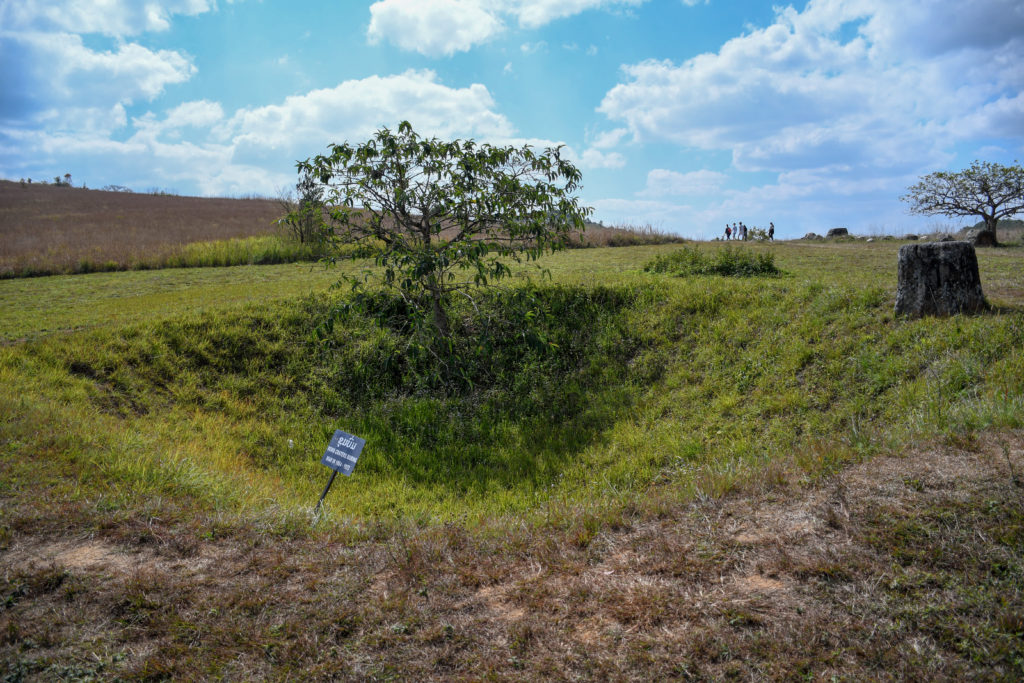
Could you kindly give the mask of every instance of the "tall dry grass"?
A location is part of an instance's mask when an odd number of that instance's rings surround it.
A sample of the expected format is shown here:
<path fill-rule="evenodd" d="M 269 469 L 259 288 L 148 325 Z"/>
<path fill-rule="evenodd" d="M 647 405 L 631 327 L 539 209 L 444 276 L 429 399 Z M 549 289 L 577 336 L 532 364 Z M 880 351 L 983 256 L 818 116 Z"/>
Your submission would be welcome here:
<path fill-rule="evenodd" d="M 659 230 L 649 224 L 643 225 L 633 225 L 627 224 L 616 226 L 606 226 L 594 223 L 588 223 L 585 232 L 575 240 L 573 246 L 580 248 L 595 247 L 617 247 L 650 245 L 685 242 L 685 239 L 677 235 Z"/>
<path fill-rule="evenodd" d="M 316 259 L 314 248 L 272 238 L 280 233 L 275 221 L 287 211 L 278 200 L 254 198 L 238 199 L 189 197 L 163 194 L 143 194 L 82 189 L 73 187 L 0 181 L 0 278 L 150 268 L 258 263 L 274 263 Z M 605 226 L 589 222 L 584 233 L 575 237 L 570 245 L 575 248 L 635 246 L 682 242 L 684 238 L 644 225 Z"/>
<path fill-rule="evenodd" d="M 187 245 L 203 242 L 218 242 L 273 235 L 278 230 L 274 222 L 284 213 L 276 200 L 205 198 L 90 190 L 70 187 L 0 181 L 0 277 L 127 269 L 139 267 L 157 267 L 181 258 Z"/>

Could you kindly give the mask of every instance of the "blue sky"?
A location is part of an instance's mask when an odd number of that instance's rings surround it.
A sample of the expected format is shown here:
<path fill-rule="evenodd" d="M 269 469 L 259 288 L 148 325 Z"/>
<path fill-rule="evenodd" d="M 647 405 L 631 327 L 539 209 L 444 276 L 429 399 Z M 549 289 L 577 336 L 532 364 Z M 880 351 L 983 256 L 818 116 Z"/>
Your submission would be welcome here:
<path fill-rule="evenodd" d="M 291 2 L 275 0 L 0 0 L 0 177 L 47 179 L 66 173 L 94 188 L 109 184 L 203 195 L 275 195 L 295 183 L 295 161 L 323 152 L 331 142 L 364 140 L 378 128 L 409 119 L 419 133 L 508 144 L 562 145 L 584 173 L 583 199 L 604 223 L 644 225 L 693 237 L 718 236 L 727 222 L 775 223 L 782 238 L 844 226 L 861 233 L 918 231 L 965 222 L 909 216 L 898 198 L 917 177 L 935 170 L 965 168 L 974 158 L 1009 164 L 1024 156 L 1024 4 L 1017 0 L 814 0 L 787 5 L 739 0 L 410 0 Z"/>

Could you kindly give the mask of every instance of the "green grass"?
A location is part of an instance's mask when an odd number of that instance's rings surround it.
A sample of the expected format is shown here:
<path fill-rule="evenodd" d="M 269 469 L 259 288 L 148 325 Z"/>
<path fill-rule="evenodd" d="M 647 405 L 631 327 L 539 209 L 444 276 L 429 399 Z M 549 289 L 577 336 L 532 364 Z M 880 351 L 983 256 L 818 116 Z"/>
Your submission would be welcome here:
<path fill-rule="evenodd" d="M 84 256 L 70 263 L 62 263 L 57 258 L 39 263 L 8 268 L 0 272 L 0 280 L 7 279 L 45 276 L 175 268 L 197 268 L 313 262 L 320 258 L 320 251 L 313 245 L 301 243 L 275 235 L 263 235 L 211 241 L 195 242 L 174 246 L 165 246 L 154 254 L 114 257 L 99 255 Z M 97 249 L 95 254 L 101 254 L 101 250 Z"/>
<path fill-rule="evenodd" d="M 186 244 L 179 251 L 169 254 L 163 262 L 157 263 L 155 267 L 187 268 L 200 267 L 217 267 L 243 265 L 266 265 L 315 261 L 320 255 L 314 245 L 306 244 L 276 236 L 258 236 L 218 241 Z M 135 269 L 152 267 L 144 261 L 133 265 Z"/>
<path fill-rule="evenodd" d="M 779 275 L 781 271 L 774 265 L 774 255 L 770 252 L 755 252 L 728 245 L 713 251 L 708 251 L 690 247 L 685 247 L 656 257 L 644 266 L 644 272 L 665 273 L 681 277 L 693 275 L 717 275 L 737 277 L 766 276 Z"/>
<path fill-rule="evenodd" d="M 645 274 L 643 266 L 678 246 L 580 250 L 552 255 L 510 292 L 486 291 L 453 311 L 458 361 L 445 373 L 404 336 L 357 315 L 340 320 L 324 344 L 312 334 L 345 292 L 328 289 L 337 272 L 301 265 L 139 271 L 0 282 L 0 667 L 12 680 L 329 678 L 662 680 L 667 679 L 1019 679 L 1024 667 L 1021 483 L 1024 464 L 1024 287 L 1020 249 L 979 250 L 983 285 L 994 309 L 982 315 L 914 320 L 893 317 L 897 245 L 851 243 L 749 245 L 751 254 L 770 255 L 783 274 L 771 277 Z M 308 514 L 329 474 L 318 462 L 332 431 L 340 427 L 369 441 L 352 478 L 339 477 L 316 527 Z M 716 246 L 696 246 L 710 260 Z"/>
<path fill-rule="evenodd" d="M 6 343 L 93 328 L 115 329 L 127 325 L 155 321 L 204 311 L 217 310 L 323 291 L 337 280 L 338 274 L 318 264 L 285 264 L 270 266 L 240 266 L 228 268 L 174 269 L 54 276 L 42 278 L 0 280 L 0 341 Z"/>
<path fill-rule="evenodd" d="M 644 264 L 673 247 L 581 251 L 556 255 L 545 262 L 553 278 L 534 287 L 547 312 L 539 332 L 557 345 L 549 353 L 533 349 L 516 337 L 528 310 L 509 308 L 507 299 L 490 295 L 457 311 L 463 379 L 455 390 L 436 391 L 427 381 L 429 358 L 415 355 L 400 335 L 353 317 L 340 326 L 328 344 L 313 343 L 311 334 L 337 294 L 295 295 L 322 290 L 336 274 L 304 266 L 147 272 L 5 282 L 0 289 L 11 303 L 0 327 L 5 339 L 32 339 L 0 349 L 0 408 L 10 417 L 4 427 L 4 466 L 17 470 L 47 454 L 79 474 L 75 483 L 55 484 L 66 496 L 131 510 L 144 497 L 191 499 L 202 508 L 297 514 L 314 502 L 327 472 L 317 462 L 331 432 L 340 427 L 369 441 L 355 476 L 337 483 L 329 501 L 331 519 L 351 522 L 405 516 L 425 520 L 514 518 L 569 523 L 582 513 L 600 520 L 629 505 L 649 508 L 698 495 L 716 495 L 765 477 L 817 477 L 846 463 L 917 440 L 995 426 L 1020 427 L 1024 381 L 1024 314 L 1008 305 L 991 315 L 910 321 L 893 318 L 891 289 L 875 274 L 894 271 L 895 251 L 844 245 L 815 251 L 783 244 L 765 249 L 789 275 L 769 279 L 667 278 L 641 272 Z M 1013 291 L 1012 252 L 987 262 L 982 267 Z M 487 344 L 475 341 L 491 317 Z"/>

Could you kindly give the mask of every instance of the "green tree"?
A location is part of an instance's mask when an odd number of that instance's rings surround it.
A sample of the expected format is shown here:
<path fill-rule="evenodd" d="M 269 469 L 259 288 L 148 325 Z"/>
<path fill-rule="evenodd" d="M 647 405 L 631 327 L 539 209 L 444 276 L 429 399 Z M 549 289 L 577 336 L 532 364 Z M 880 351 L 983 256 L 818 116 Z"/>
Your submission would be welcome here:
<path fill-rule="evenodd" d="M 957 216 L 980 216 L 985 224 L 984 237 L 979 236 L 979 242 L 997 244 L 996 230 L 999 219 L 1024 212 L 1024 169 L 1016 162 L 1011 166 L 1004 166 L 997 163 L 974 161 L 969 168 L 959 172 L 936 172 L 923 177 L 900 199 L 910 204 L 910 212 L 915 214 Z"/>
<path fill-rule="evenodd" d="M 304 172 L 295 186 L 297 197 L 291 192 L 283 192 L 278 202 L 288 214 L 277 222 L 285 227 L 289 236 L 302 244 L 313 244 L 323 242 L 325 236 L 323 231 L 324 187 L 308 172 Z"/>
<path fill-rule="evenodd" d="M 581 206 L 574 193 L 580 188 L 581 172 L 561 155 L 561 146 L 538 153 L 528 146 L 494 146 L 467 140 L 447 141 L 419 136 L 408 122 L 402 122 L 395 133 L 384 127 L 363 144 L 331 144 L 330 152 L 298 163 L 299 174 L 308 174 L 325 188 L 322 230 L 335 245 L 358 243 L 362 248 L 352 252 L 353 256 L 373 254 L 380 283 L 400 294 L 413 324 L 430 330 L 438 339 L 449 342 L 451 334 L 449 311 L 453 295 L 470 297 L 476 288 L 490 286 L 511 274 L 508 261 L 531 260 L 567 245 L 571 234 L 581 231 L 592 209 Z"/>

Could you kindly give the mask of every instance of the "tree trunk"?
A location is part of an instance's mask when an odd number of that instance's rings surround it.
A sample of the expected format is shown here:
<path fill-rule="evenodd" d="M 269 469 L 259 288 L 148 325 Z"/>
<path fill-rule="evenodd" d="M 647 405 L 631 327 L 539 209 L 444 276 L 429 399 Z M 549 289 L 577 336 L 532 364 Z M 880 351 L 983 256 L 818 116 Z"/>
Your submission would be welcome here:
<path fill-rule="evenodd" d="M 432 312 L 433 322 L 437 332 L 441 339 L 446 340 L 450 339 L 450 328 L 448 316 L 444 308 L 441 296 L 441 292 L 435 289 L 430 289 L 430 294 L 432 302 Z"/>
<path fill-rule="evenodd" d="M 967 238 L 970 243 L 976 247 L 985 246 L 998 246 L 997 235 L 997 227 L 998 219 L 992 216 L 984 216 L 985 227 L 977 231 L 973 231 Z"/>
<path fill-rule="evenodd" d="M 998 246 L 997 229 L 998 219 L 994 217 L 986 217 L 985 222 L 985 232 L 991 232 L 991 239 L 990 246 Z"/>

